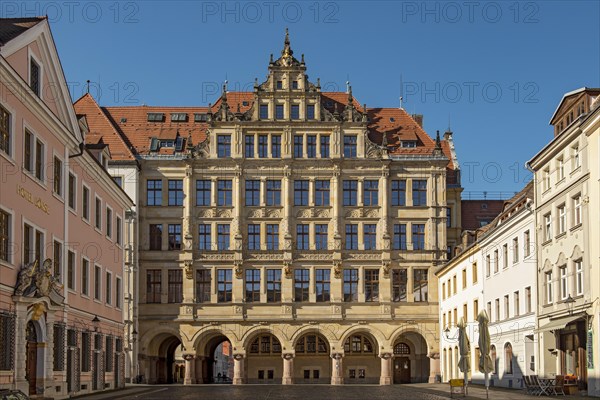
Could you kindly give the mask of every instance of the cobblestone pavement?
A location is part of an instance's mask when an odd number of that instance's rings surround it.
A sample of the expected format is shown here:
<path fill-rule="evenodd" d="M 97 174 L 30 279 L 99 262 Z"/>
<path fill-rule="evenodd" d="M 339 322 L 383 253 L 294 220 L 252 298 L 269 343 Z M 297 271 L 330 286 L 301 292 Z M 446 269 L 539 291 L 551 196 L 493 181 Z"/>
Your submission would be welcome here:
<path fill-rule="evenodd" d="M 388 400 L 438 400 L 450 398 L 448 384 L 411 384 L 407 385 L 380 386 L 376 385 L 346 385 L 340 386 L 318 385 L 244 385 L 240 386 L 226 385 L 195 385 L 191 386 L 173 385 L 132 385 L 122 390 L 79 397 L 83 400 L 201 400 L 205 399 L 210 400 L 373 400 L 383 399 Z M 490 388 L 489 399 L 502 400 L 532 399 L 538 397 L 526 395 L 523 390 L 515 390 L 495 388 Z M 469 395 L 466 399 L 487 399 L 484 387 L 473 384 L 469 389 Z M 565 399 L 582 399 L 582 396 L 559 396 Z M 455 395 L 454 398 L 465 399 L 463 395 Z"/>

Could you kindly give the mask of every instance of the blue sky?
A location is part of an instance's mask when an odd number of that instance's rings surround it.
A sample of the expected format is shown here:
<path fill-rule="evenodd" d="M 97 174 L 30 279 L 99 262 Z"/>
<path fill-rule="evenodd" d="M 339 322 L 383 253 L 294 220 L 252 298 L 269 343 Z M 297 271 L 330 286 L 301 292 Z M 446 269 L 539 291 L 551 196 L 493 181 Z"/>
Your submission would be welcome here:
<path fill-rule="evenodd" d="M 548 122 L 563 94 L 582 86 L 600 87 L 600 1 L 429 1 L 346 1 L 301 2 L 265 1 L 234 2 L 208 1 L 201 2 L 181 1 L 24 2 L 3 0 L 0 10 L 3 17 L 47 13 L 74 101 L 84 92 L 86 79 L 92 80 L 91 90 L 101 105 L 204 105 L 216 99 L 223 81 L 228 78 L 230 91 L 249 88 L 256 77 L 264 81 L 270 52 L 278 56 L 282 46 L 285 27 L 289 27 L 293 51 L 298 58 L 304 52 L 310 80 L 320 77 L 324 90 L 345 90 L 345 81 L 350 79 L 357 100 L 370 106 L 396 107 L 403 94 L 403 106 L 410 113 L 424 114 L 425 130 L 434 137 L 436 130 L 445 131 L 450 120 L 463 173 L 464 191 L 517 192 L 530 176 L 523 165 L 553 137 Z"/>

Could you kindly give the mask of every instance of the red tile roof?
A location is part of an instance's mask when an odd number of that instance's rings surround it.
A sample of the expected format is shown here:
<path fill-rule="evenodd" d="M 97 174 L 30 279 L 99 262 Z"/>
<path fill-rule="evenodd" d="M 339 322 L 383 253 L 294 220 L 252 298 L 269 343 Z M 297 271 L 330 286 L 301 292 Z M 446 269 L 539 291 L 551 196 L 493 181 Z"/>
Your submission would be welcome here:
<path fill-rule="evenodd" d="M 89 129 L 89 133 L 85 137 L 86 144 L 93 144 L 104 143 L 108 145 L 113 160 L 135 160 L 134 154 L 127 142 L 115 128 L 111 120 L 110 121 L 104 112 L 90 94 L 86 94 L 74 103 L 75 112 L 79 115 L 85 115 Z"/>

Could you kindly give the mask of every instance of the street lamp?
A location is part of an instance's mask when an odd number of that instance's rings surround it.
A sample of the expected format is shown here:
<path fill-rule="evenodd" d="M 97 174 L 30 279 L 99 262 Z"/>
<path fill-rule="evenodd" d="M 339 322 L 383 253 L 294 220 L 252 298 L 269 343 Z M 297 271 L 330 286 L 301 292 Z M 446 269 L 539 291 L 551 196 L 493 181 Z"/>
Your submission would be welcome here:
<path fill-rule="evenodd" d="M 570 293 L 567 298 L 564 302 L 567 306 L 569 314 L 570 315 L 574 314 L 573 313 L 573 309 L 575 301 L 572 297 Z"/>
<path fill-rule="evenodd" d="M 444 331 L 446 339 L 449 339 L 449 335 L 450 331 L 449 327 L 447 326 Z"/>
<path fill-rule="evenodd" d="M 132 343 L 135 343 L 137 341 L 137 337 L 138 333 L 136 329 L 134 328 L 131 334 L 132 336 L 132 340 L 131 338 Z"/>
<path fill-rule="evenodd" d="M 93 328 L 94 328 L 94 332 L 98 332 L 100 320 L 97 315 L 95 315 L 91 322 L 92 322 Z"/>

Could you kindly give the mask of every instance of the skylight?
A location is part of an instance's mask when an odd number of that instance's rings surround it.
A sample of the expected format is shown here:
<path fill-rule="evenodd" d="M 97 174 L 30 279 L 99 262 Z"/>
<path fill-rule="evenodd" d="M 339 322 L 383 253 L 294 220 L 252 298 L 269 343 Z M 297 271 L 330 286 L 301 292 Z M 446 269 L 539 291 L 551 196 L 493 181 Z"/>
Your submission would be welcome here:
<path fill-rule="evenodd" d="M 171 113 L 171 121 L 174 122 L 183 122 L 187 121 L 187 113 Z"/>
<path fill-rule="evenodd" d="M 164 113 L 148 113 L 147 116 L 147 121 L 152 122 L 162 122 L 164 118 Z"/>

